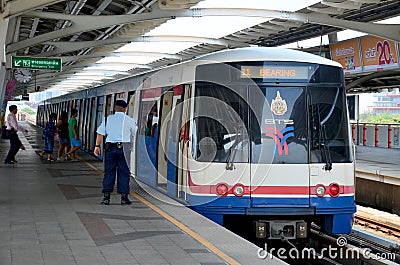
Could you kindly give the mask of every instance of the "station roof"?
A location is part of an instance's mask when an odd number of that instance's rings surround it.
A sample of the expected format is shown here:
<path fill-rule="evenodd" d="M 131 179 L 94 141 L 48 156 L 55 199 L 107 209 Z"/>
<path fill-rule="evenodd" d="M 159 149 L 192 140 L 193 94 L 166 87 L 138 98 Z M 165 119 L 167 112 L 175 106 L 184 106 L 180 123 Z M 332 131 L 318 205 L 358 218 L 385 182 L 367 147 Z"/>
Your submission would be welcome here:
<path fill-rule="evenodd" d="M 400 42 L 400 25 L 394 25 L 371 23 L 400 15 L 400 0 L 362 0 L 290 1 L 303 3 L 303 6 L 284 11 L 261 4 L 272 1 L 240 1 L 243 5 L 232 8 L 223 4 L 223 0 L 213 1 L 214 5 L 198 0 L 78 0 L 74 1 L 46 0 L 5 0 L 5 4 L 0 11 L 3 18 L 8 19 L 9 24 L 6 39 L 6 52 L 10 62 L 10 56 L 61 57 L 63 62 L 62 71 L 56 72 L 36 71 L 36 77 L 27 83 L 19 83 L 14 94 L 31 93 L 40 87 L 40 91 L 48 89 L 61 89 L 72 91 L 86 88 L 101 83 L 187 60 L 203 54 L 228 48 L 251 46 L 279 46 L 336 32 L 346 29 L 350 29 Z M 348 92 L 372 91 L 378 88 L 400 86 L 400 71 L 397 69 L 346 77 Z M 180 33 L 163 34 L 166 25 L 182 20 L 178 23 L 190 23 L 190 20 L 197 19 L 194 24 L 200 24 L 218 17 L 230 18 L 229 22 L 223 24 L 226 31 L 219 32 L 217 26 L 203 29 L 210 35 L 199 34 L 199 28 Z M 310 52 L 329 53 L 327 45 L 305 50 Z M 228 28 L 236 20 L 231 17 L 248 17 L 236 27 Z M 158 42 L 174 43 L 157 50 L 150 48 Z M 93 82 L 86 81 L 88 77 L 94 78 L 97 74 L 97 81 Z M 104 74 L 98 75 L 99 70 L 104 70 Z M 84 69 L 90 65 L 92 70 Z M 281 3 L 285 0 L 273 2 Z"/>

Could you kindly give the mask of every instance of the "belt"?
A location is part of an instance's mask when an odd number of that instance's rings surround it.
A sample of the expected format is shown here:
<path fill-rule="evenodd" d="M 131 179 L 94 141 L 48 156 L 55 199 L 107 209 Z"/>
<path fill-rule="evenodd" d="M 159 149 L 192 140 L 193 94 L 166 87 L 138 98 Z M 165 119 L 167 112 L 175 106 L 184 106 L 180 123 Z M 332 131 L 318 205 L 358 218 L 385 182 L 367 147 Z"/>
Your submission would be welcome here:
<path fill-rule="evenodd" d="M 109 146 L 114 146 L 118 148 L 122 148 L 123 144 L 127 144 L 130 142 L 116 142 L 114 143 L 108 142 L 105 144 L 111 145 Z"/>

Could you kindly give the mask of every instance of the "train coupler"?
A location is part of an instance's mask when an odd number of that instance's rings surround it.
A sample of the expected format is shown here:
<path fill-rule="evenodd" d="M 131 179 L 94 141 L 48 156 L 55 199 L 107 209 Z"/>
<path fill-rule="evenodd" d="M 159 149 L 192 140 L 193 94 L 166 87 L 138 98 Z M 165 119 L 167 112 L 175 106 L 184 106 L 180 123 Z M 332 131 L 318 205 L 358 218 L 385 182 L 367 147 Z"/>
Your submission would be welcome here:
<path fill-rule="evenodd" d="M 286 221 L 270 221 L 260 220 L 254 222 L 255 226 L 256 238 L 275 239 L 294 239 L 307 238 L 308 232 L 307 234 L 308 228 L 306 222 L 302 220 Z"/>

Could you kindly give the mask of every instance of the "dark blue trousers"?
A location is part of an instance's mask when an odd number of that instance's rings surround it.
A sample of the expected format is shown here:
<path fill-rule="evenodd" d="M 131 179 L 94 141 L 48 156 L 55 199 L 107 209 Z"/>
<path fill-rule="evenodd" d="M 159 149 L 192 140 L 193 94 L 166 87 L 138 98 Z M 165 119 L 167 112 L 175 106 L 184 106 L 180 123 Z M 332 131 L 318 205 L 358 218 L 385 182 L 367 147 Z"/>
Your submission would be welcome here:
<path fill-rule="evenodd" d="M 116 175 L 117 175 L 117 192 L 121 194 L 130 194 L 129 180 L 130 182 L 130 171 L 127 162 L 129 159 L 125 157 L 123 148 L 117 148 L 116 146 L 112 146 L 109 151 L 106 152 L 105 157 L 105 171 L 103 181 L 103 188 L 102 193 L 109 193 L 113 192 Z"/>

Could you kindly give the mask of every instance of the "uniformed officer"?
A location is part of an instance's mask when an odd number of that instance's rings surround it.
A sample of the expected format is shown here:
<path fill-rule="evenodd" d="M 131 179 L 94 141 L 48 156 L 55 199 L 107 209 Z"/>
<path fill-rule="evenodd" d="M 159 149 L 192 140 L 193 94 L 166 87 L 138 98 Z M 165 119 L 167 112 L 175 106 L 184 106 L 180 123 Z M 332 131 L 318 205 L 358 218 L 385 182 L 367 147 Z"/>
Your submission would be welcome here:
<path fill-rule="evenodd" d="M 125 114 L 127 107 L 127 103 L 123 100 L 116 100 L 114 108 L 115 114 L 108 116 L 97 129 L 97 135 L 94 153 L 97 157 L 100 153 L 100 145 L 103 141 L 103 137 L 106 137 L 105 150 L 105 168 L 102 193 L 105 195 L 100 204 L 109 205 L 110 201 L 110 194 L 113 192 L 116 175 L 118 172 L 117 181 L 117 191 L 121 196 L 121 205 L 132 204 L 128 197 L 130 190 L 129 184 L 130 176 L 130 171 L 128 164 L 130 160 L 129 155 L 133 145 L 133 138 L 138 128 L 134 119 Z"/>

